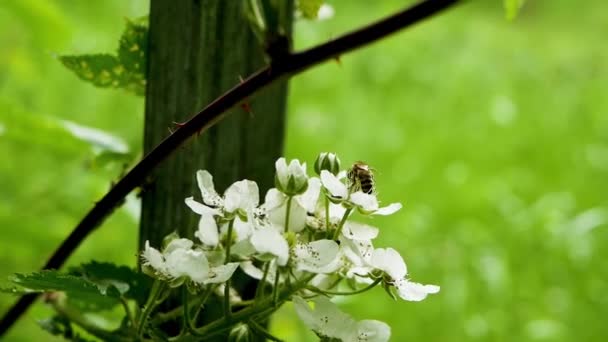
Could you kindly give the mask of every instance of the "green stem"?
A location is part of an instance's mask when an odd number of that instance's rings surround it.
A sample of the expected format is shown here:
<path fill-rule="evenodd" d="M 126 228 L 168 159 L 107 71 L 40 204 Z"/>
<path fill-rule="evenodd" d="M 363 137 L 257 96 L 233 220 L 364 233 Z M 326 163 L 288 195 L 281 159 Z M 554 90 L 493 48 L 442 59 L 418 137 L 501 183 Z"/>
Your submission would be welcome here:
<path fill-rule="evenodd" d="M 343 227 L 345 223 L 353 209 L 351 208 L 350 208 L 345 211 L 344 215 L 341 220 L 334 234 L 333 239 L 334 240 L 338 240 L 339 237 L 341 233 Z"/>
<path fill-rule="evenodd" d="M 327 295 L 342 295 L 340 296 L 354 295 L 362 293 L 367 291 L 371 289 L 380 283 L 382 279 L 378 277 L 374 282 L 363 288 L 355 291 L 349 292 L 343 292 L 326 290 L 322 290 L 315 287 L 309 286 L 306 287 L 307 290 L 320 294 Z"/>
<path fill-rule="evenodd" d="M 327 235 L 331 234 L 330 233 L 330 202 L 328 197 L 326 195 L 325 197 L 325 215 Z"/>
<path fill-rule="evenodd" d="M 137 329 L 137 336 L 142 339 L 146 324 L 148 318 L 154 308 L 157 304 L 157 299 L 164 289 L 164 285 L 160 280 L 155 280 L 152 287 L 151 291 L 144 307 L 144 309 L 139 318 Z"/>
<path fill-rule="evenodd" d="M 286 233 L 288 232 L 290 215 L 291 207 L 291 205 L 293 197 L 291 196 L 289 196 L 287 200 L 286 207 L 286 211 L 284 228 L 284 232 Z"/>
<path fill-rule="evenodd" d="M 196 327 L 194 326 L 190 316 L 190 310 L 188 304 L 189 299 L 188 296 L 188 290 L 186 286 L 183 286 L 182 289 L 183 317 L 183 321 L 187 330 L 193 333 L 195 332 Z"/>
<path fill-rule="evenodd" d="M 224 297 L 224 313 L 225 317 L 230 318 L 232 313 L 230 301 L 230 278 L 225 282 Z M 224 264 L 228 264 L 230 261 L 230 253 L 232 242 L 232 236 L 234 223 L 235 219 L 232 219 L 229 223 L 227 235 L 227 239 L 226 254 Z"/>
<path fill-rule="evenodd" d="M 282 342 L 284 341 L 274 336 L 263 327 L 255 321 L 251 320 L 248 325 L 258 334 L 268 340 L 278 342 Z"/>
<path fill-rule="evenodd" d="M 266 262 L 264 267 L 263 276 L 257 286 L 255 296 L 254 298 L 257 300 L 262 297 L 264 293 L 264 289 L 266 286 L 266 281 L 269 271 L 270 266 L 270 262 Z"/>
<path fill-rule="evenodd" d="M 268 298 L 268 299 L 261 301 L 259 305 L 253 305 L 234 313 L 230 320 L 225 317 L 212 322 L 201 328 L 196 330 L 197 334 L 209 337 L 220 333 L 231 328 L 236 322 L 245 322 L 257 315 L 274 312 L 279 306 L 275 305 L 274 298 Z M 281 304 L 289 299 L 296 292 L 304 288 L 309 281 L 316 275 L 312 274 L 295 283 L 292 288 L 286 289 L 279 294 L 279 303 Z"/>
<path fill-rule="evenodd" d="M 120 297 L 120 300 L 121 304 L 123 307 L 127 318 L 132 327 L 136 327 L 136 323 L 128 304 L 127 300 L 123 297 Z"/>

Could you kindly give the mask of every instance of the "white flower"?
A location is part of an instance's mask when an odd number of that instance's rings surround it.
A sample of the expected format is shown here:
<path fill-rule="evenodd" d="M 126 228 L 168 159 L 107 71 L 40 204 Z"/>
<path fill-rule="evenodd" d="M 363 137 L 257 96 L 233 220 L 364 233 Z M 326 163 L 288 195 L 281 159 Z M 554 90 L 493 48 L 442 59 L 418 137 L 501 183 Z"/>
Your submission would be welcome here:
<path fill-rule="evenodd" d="M 211 174 L 205 170 L 199 170 L 196 175 L 203 203 L 198 202 L 192 197 L 185 198 L 185 202 L 193 211 L 201 216 L 199 223 L 198 229 L 195 235 L 204 244 L 210 246 L 216 246 L 219 242 L 218 226 L 215 220 L 216 215 L 231 219 L 237 213 L 244 215 L 250 208 L 255 207 L 259 204 L 259 191 L 256 183 L 248 180 L 243 180 L 233 183 L 225 192 L 223 197 L 220 197 L 215 190 Z"/>
<path fill-rule="evenodd" d="M 394 286 L 399 296 L 403 299 L 410 301 L 419 301 L 425 299 L 428 294 L 434 294 L 439 292 L 440 287 L 435 285 L 427 285 L 411 282 L 406 278 L 407 274 L 407 268 L 405 263 L 399 253 L 395 250 L 391 248 L 384 249 L 380 248 L 374 250 L 370 263 L 373 267 L 382 271 L 390 278 L 389 284 Z"/>
<path fill-rule="evenodd" d="M 209 263 L 204 251 L 191 249 L 193 242 L 187 239 L 174 239 L 165 248 L 162 253 L 150 246 L 147 240 L 142 255 L 142 260 L 144 265 L 152 268 L 156 271 L 155 275 L 160 279 L 165 280 L 174 280 L 182 278 L 186 278 L 195 283 L 204 284 L 225 282 L 230 278 L 237 267 L 239 263 L 230 263 L 213 267 Z M 174 283 L 175 287 L 182 283 Z"/>
<path fill-rule="evenodd" d="M 380 208 L 376 196 L 373 194 L 367 194 L 360 191 L 350 193 L 347 185 L 340 181 L 340 178 L 325 170 L 321 170 L 321 181 L 324 187 L 329 193 L 332 199 L 343 201 L 345 201 L 359 209 L 362 213 L 372 215 L 390 215 L 401 209 L 402 205 L 399 203 L 393 203 L 385 207 Z"/>
<path fill-rule="evenodd" d="M 276 170 L 275 185 L 280 191 L 290 196 L 292 196 L 303 193 L 307 189 L 308 177 L 306 173 L 306 163 L 301 163 L 296 159 L 292 160 L 288 166 L 285 158 L 280 158 L 276 161 L 275 166 Z"/>
<path fill-rule="evenodd" d="M 299 297 L 293 297 L 294 306 L 297 314 L 306 326 L 322 337 L 338 339 L 344 342 L 355 342 L 366 341 L 381 342 L 388 341 L 390 337 L 390 327 L 383 322 L 372 320 L 355 321 L 352 317 L 338 309 L 338 307 L 325 297 L 317 297 L 312 300 L 314 304 L 314 309 L 311 308 L 305 300 Z"/>
<path fill-rule="evenodd" d="M 308 182 L 308 187 L 305 192 L 292 198 L 290 208 L 289 223 L 289 231 L 300 232 L 306 225 L 307 214 L 315 211 L 317 202 L 319 197 L 321 184 L 319 178 L 311 178 Z M 276 189 L 271 189 L 266 193 L 265 202 L 263 206 L 267 213 L 270 221 L 277 226 L 284 227 L 286 223 L 286 219 L 288 196 Z"/>
<path fill-rule="evenodd" d="M 334 240 L 318 240 L 308 243 L 299 243 L 294 246 L 293 250 L 293 254 L 295 261 L 296 270 L 301 271 L 306 271 L 316 273 L 331 273 L 336 271 L 339 266 L 338 260 L 339 254 L 339 246 Z"/>

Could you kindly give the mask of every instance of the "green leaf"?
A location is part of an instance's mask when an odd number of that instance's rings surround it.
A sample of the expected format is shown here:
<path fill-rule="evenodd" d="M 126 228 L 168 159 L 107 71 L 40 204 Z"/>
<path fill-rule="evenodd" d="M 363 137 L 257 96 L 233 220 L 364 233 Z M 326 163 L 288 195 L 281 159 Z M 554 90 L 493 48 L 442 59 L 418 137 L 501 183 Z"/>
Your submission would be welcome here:
<path fill-rule="evenodd" d="M 108 54 L 89 54 L 91 55 L 61 56 L 58 58 L 66 67 L 74 72 L 79 78 L 92 83 L 96 86 L 101 87 L 119 87 L 125 72 L 124 68 L 116 57 Z"/>
<path fill-rule="evenodd" d="M 44 271 L 27 274 L 16 274 L 8 279 L 18 286 L 10 289 L 0 289 L 0 291 L 18 294 L 29 293 L 33 293 L 54 292 L 58 291 L 65 292 L 69 304 L 76 306 L 85 311 L 97 311 L 110 309 L 119 303 L 118 296 L 110 291 L 103 291 L 95 284 L 81 277 L 61 273 L 55 270 L 46 270 Z"/>
<path fill-rule="evenodd" d="M 118 295 L 130 299 L 134 299 L 140 304 L 144 304 L 147 298 L 148 291 L 151 286 L 150 278 L 141 273 L 126 266 L 119 266 L 111 263 L 93 261 L 71 269 L 71 273 L 76 274 L 95 284 L 104 293 L 107 291 L 117 291 Z"/>
<path fill-rule="evenodd" d="M 125 31 L 123 33 L 120 39 L 118 53 L 118 58 L 121 64 L 131 73 L 135 75 L 139 75 L 143 78 L 145 76 L 146 64 L 146 58 L 145 54 L 147 50 L 148 40 L 148 30 L 147 25 L 128 20 Z"/>
<path fill-rule="evenodd" d="M 107 88 L 120 88 L 125 89 L 137 95 L 144 95 L 145 88 L 146 57 L 148 34 L 148 30 L 146 21 L 146 17 L 135 20 L 127 20 L 126 27 L 119 41 L 118 55 L 104 54 L 64 55 L 59 57 L 59 60 L 69 69 L 82 79 L 89 82 L 98 87 Z"/>
<path fill-rule="evenodd" d="M 525 2 L 525 0 L 504 0 L 504 5 L 507 19 L 510 20 L 514 20 L 523 6 Z"/>
<path fill-rule="evenodd" d="M 319 11 L 324 2 L 323 0 L 302 0 L 298 1 L 298 7 L 302 14 L 304 18 L 309 19 L 316 19 Z"/>

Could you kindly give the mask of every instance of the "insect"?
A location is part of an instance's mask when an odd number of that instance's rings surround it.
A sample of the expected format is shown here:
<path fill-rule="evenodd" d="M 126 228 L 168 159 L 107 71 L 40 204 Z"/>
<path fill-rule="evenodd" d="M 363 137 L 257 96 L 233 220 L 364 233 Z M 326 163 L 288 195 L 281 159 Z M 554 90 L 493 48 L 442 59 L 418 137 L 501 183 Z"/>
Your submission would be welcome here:
<path fill-rule="evenodd" d="M 349 182 L 350 191 L 352 192 L 360 190 L 365 193 L 369 194 L 373 194 L 375 191 L 375 184 L 373 172 L 371 168 L 365 163 L 361 161 L 356 161 L 352 166 L 347 175 Z"/>

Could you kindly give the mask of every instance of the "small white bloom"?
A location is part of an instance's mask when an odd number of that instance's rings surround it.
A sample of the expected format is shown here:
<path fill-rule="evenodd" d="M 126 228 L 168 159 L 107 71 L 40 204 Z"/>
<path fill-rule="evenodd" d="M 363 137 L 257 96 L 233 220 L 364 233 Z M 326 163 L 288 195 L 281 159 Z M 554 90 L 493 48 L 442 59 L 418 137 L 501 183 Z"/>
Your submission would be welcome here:
<path fill-rule="evenodd" d="M 372 194 L 363 193 L 362 191 L 358 191 L 351 194 L 350 197 L 350 201 L 359 208 L 360 211 L 366 214 L 377 215 L 381 215 L 385 216 L 390 215 L 401 209 L 402 205 L 399 203 L 392 203 L 385 207 L 380 208 L 376 196 Z"/>
<path fill-rule="evenodd" d="M 427 285 L 411 282 L 406 278 L 407 274 L 407 268 L 405 263 L 397 251 L 391 248 L 384 249 L 380 248 L 374 250 L 370 264 L 377 269 L 381 270 L 391 278 L 389 285 L 394 286 L 398 294 L 402 299 L 410 301 L 419 301 L 425 299 L 428 294 L 434 294 L 439 292 L 440 287 L 435 285 Z"/>
<path fill-rule="evenodd" d="M 397 290 L 398 295 L 404 300 L 413 301 L 420 301 L 426 298 L 428 294 L 435 294 L 440 291 L 440 287 L 435 285 L 425 285 L 418 283 L 411 282 L 406 279 L 401 279 L 396 281 L 394 285 Z"/>
<path fill-rule="evenodd" d="M 220 197 L 215 190 L 211 174 L 205 170 L 199 170 L 196 175 L 198 185 L 200 190 L 203 203 L 198 202 L 192 197 L 185 198 L 185 202 L 193 211 L 201 216 L 199 223 L 198 229 L 195 235 L 203 244 L 210 246 L 216 246 L 219 242 L 219 234 L 215 216 L 227 217 L 231 217 L 238 212 L 242 214 L 246 213 L 259 204 L 259 193 L 257 184 L 253 181 L 243 180 L 233 183 L 225 192 L 223 197 Z"/>
<path fill-rule="evenodd" d="M 279 158 L 275 164 L 276 171 L 275 186 L 282 192 L 291 196 L 303 193 L 307 189 L 308 177 L 306 171 L 306 163 L 301 163 L 296 159 L 292 160 L 288 166 L 285 158 Z"/>
<path fill-rule="evenodd" d="M 344 342 L 355 342 L 366 341 L 381 342 L 388 341 L 390 337 L 390 327 L 383 322 L 372 320 L 355 321 L 352 317 L 338 309 L 338 307 L 325 297 L 317 297 L 311 300 L 314 304 L 314 309 L 310 307 L 306 301 L 299 297 L 294 297 L 293 300 L 296 312 L 305 325 L 322 337 L 338 339 Z"/>
<path fill-rule="evenodd" d="M 176 279 L 184 276 L 190 278 L 193 282 L 202 283 L 207 278 L 209 271 L 209 265 L 207 259 L 202 251 L 197 251 L 189 249 L 183 249 L 175 249 L 167 253 L 165 258 L 166 262 L 167 272 L 173 279 Z"/>
<path fill-rule="evenodd" d="M 215 267 L 211 267 L 204 251 L 191 249 L 193 245 L 192 240 L 181 238 L 179 239 L 173 239 L 164 249 L 162 253 L 150 246 L 147 240 L 142 255 L 143 265 L 151 267 L 156 271 L 155 276 L 163 280 L 172 280 L 184 278 L 196 283 L 203 284 L 223 282 L 227 281 L 231 276 L 239 263 L 231 263 Z M 172 285 L 172 286 L 181 285 L 181 283 Z"/>
<path fill-rule="evenodd" d="M 385 207 L 380 208 L 375 194 L 368 194 L 361 191 L 350 193 L 347 185 L 342 182 L 339 177 L 332 174 L 325 170 L 321 170 L 321 181 L 324 187 L 333 199 L 341 201 L 345 201 L 358 208 L 360 212 L 370 215 L 390 215 L 401 209 L 402 205 L 399 203 L 393 203 Z"/>

